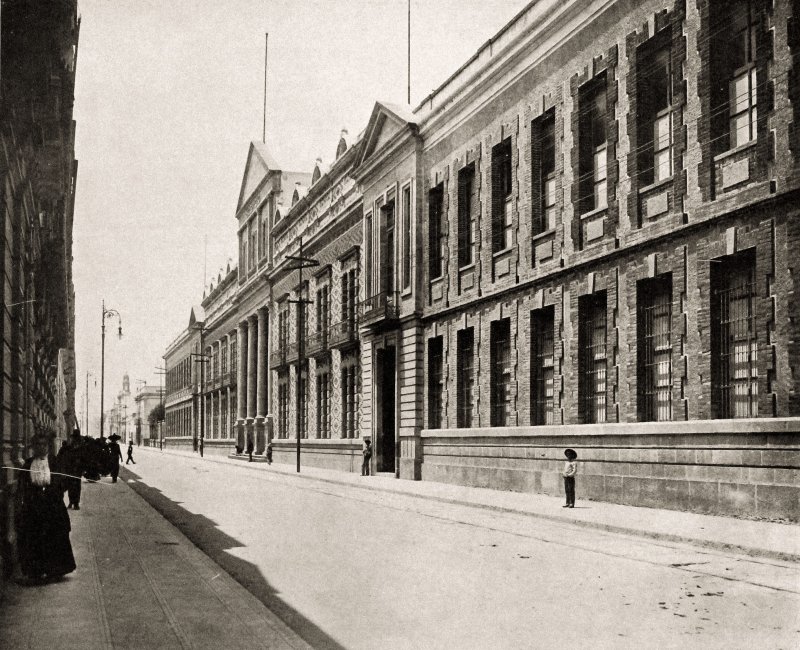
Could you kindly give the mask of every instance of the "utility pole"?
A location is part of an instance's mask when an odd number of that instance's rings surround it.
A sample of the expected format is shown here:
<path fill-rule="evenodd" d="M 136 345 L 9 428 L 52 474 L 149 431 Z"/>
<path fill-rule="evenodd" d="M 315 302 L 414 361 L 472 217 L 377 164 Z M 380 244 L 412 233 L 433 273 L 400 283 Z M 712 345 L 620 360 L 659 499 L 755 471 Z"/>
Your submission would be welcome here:
<path fill-rule="evenodd" d="M 302 370 L 305 359 L 304 340 L 304 327 L 305 305 L 313 302 L 303 297 L 303 269 L 318 266 L 319 260 L 303 257 L 303 240 L 300 236 L 299 243 L 299 251 L 297 256 L 286 256 L 296 264 L 286 269 L 290 271 L 297 269 L 299 273 L 299 280 L 298 299 L 290 302 L 296 303 L 298 307 L 297 323 L 298 367 L 296 381 L 296 434 L 297 438 L 296 455 L 296 471 L 300 474 L 301 440 L 301 415 L 305 406 L 310 378 L 306 376 L 306 387 L 302 403 L 300 399 L 302 380 Z"/>
<path fill-rule="evenodd" d="M 194 363 L 200 363 L 200 368 L 199 387 L 198 391 L 199 395 L 198 411 L 199 427 L 199 437 L 198 450 L 202 459 L 204 452 L 205 413 L 204 380 L 204 365 L 210 361 L 210 355 L 204 354 L 204 325 L 200 324 L 196 326 L 199 330 L 200 334 L 199 345 L 200 353 L 191 353 L 190 356 L 195 358 Z"/>
<path fill-rule="evenodd" d="M 115 316 L 118 318 L 118 336 L 121 340 L 122 335 L 121 316 L 117 310 L 113 309 L 106 309 L 103 299 L 102 306 L 101 335 L 101 392 L 100 415 L 100 437 L 104 437 L 104 358 L 105 336 L 105 322 L 106 318 L 111 318 Z"/>

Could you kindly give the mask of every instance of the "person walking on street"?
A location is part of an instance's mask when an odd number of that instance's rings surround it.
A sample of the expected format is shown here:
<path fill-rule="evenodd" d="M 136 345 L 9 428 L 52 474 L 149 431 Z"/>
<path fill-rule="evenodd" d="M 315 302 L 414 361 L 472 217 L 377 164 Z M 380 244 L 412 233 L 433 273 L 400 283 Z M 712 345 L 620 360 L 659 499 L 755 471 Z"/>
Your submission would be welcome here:
<path fill-rule="evenodd" d="M 120 435 L 114 434 L 108 437 L 109 442 L 108 447 L 110 452 L 111 468 L 110 474 L 112 479 L 112 483 L 116 483 L 119 473 L 120 463 L 123 459 L 120 447 L 117 441 L 120 439 Z"/>
<path fill-rule="evenodd" d="M 130 439 L 127 451 L 127 459 L 125 463 L 126 465 L 130 463 L 136 464 L 133 458 L 133 441 L 131 440 Z"/>
<path fill-rule="evenodd" d="M 566 500 L 566 504 L 562 507 L 569 508 L 574 508 L 575 504 L 575 478 L 578 469 L 577 454 L 573 449 L 566 449 L 564 453 L 566 460 L 563 472 Z"/>
<path fill-rule="evenodd" d="M 272 444 L 273 443 L 269 442 L 266 449 L 266 456 L 268 464 L 271 464 L 273 459 L 273 449 Z"/>
<path fill-rule="evenodd" d="M 69 515 L 63 501 L 64 485 L 61 474 L 63 470 L 50 452 L 49 437 L 44 433 L 37 433 L 33 439 L 33 455 L 25 461 L 17 487 L 15 520 L 17 535 L 19 560 L 25 583 L 31 585 L 59 578 L 75 570 L 76 565 L 69 537 L 71 528 Z"/>
<path fill-rule="evenodd" d="M 361 476 L 370 476 L 370 462 L 372 454 L 371 443 L 371 439 L 365 439 L 364 444 L 363 452 L 362 472 Z"/>
<path fill-rule="evenodd" d="M 81 477 L 85 469 L 84 465 L 83 446 L 79 430 L 75 429 L 71 436 L 70 441 L 64 443 L 57 457 L 57 461 L 62 471 L 70 477 L 64 477 L 68 495 L 68 502 L 67 509 L 80 510 L 81 482 Z"/>

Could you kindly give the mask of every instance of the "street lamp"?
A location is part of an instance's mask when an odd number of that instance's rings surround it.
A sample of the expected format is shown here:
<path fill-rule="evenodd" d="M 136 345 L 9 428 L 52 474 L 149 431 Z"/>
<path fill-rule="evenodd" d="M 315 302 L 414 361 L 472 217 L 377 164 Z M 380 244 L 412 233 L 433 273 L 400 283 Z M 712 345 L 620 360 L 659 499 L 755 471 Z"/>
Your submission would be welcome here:
<path fill-rule="evenodd" d="M 318 266 L 320 261 L 303 256 L 303 238 L 299 237 L 299 251 L 297 256 L 287 255 L 287 259 L 292 260 L 296 264 L 287 268 L 288 272 L 295 269 L 299 271 L 299 291 L 298 300 L 288 302 L 295 302 L 298 307 L 297 343 L 298 347 L 298 367 L 296 377 L 296 400 L 297 404 L 296 413 L 296 472 L 300 473 L 301 441 L 301 413 L 303 416 L 303 424 L 307 431 L 308 425 L 306 421 L 307 410 L 306 405 L 308 398 L 310 379 L 307 373 L 302 404 L 300 399 L 303 365 L 305 361 L 304 338 L 304 332 L 305 306 L 312 303 L 303 294 L 303 269 Z"/>
<path fill-rule="evenodd" d="M 102 307 L 101 338 L 101 392 L 100 415 L 100 433 L 101 439 L 104 435 L 104 358 L 105 336 L 105 322 L 106 318 L 113 318 L 115 315 L 118 319 L 118 336 L 121 340 L 122 335 L 121 316 L 117 310 L 113 309 L 106 309 L 103 300 Z"/>
<path fill-rule="evenodd" d="M 204 383 L 204 365 L 210 361 L 210 355 L 205 354 L 204 349 L 204 325 L 198 322 L 194 327 L 200 332 L 199 345 L 200 353 L 190 353 L 190 357 L 194 358 L 194 362 L 200 364 L 198 415 L 200 428 L 199 443 L 199 452 L 202 459 L 204 450 L 205 412 Z"/>

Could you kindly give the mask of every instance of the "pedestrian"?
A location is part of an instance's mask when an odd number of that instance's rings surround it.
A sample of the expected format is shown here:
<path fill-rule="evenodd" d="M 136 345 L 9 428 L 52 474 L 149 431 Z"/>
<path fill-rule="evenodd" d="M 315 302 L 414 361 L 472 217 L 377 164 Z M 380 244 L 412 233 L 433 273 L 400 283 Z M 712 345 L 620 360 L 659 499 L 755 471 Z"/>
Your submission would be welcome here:
<path fill-rule="evenodd" d="M 573 449 L 566 449 L 564 453 L 566 460 L 563 472 L 566 500 L 566 504 L 562 507 L 569 508 L 574 508 L 575 504 L 575 478 L 578 469 L 577 454 Z"/>
<path fill-rule="evenodd" d="M 371 439 L 365 439 L 364 441 L 362 469 L 362 476 L 370 476 L 370 462 L 372 454 L 371 443 Z"/>
<path fill-rule="evenodd" d="M 252 435 L 248 433 L 247 438 L 247 446 L 246 450 L 249 458 L 249 462 L 253 462 L 253 457 L 254 445 Z"/>
<path fill-rule="evenodd" d="M 33 455 L 25 461 L 17 488 L 15 521 L 17 533 L 17 545 L 20 567 L 24 576 L 23 582 L 27 584 L 40 584 L 45 581 L 57 579 L 75 570 L 76 566 L 69 536 L 71 529 L 69 515 L 63 501 L 64 485 L 57 461 L 50 452 L 49 436 L 39 432 L 33 439 Z"/>
<path fill-rule="evenodd" d="M 136 464 L 136 463 L 133 458 L 133 441 L 131 440 L 130 439 L 127 451 L 127 456 L 126 465 L 130 463 Z"/>
<path fill-rule="evenodd" d="M 266 456 L 268 464 L 272 464 L 273 453 L 273 449 L 272 444 L 273 443 L 269 442 L 266 449 Z"/>
<path fill-rule="evenodd" d="M 118 434 L 113 434 L 108 438 L 109 442 L 108 447 L 110 454 L 110 460 L 111 464 L 110 469 L 110 474 L 112 479 L 112 483 L 116 483 L 119 473 L 120 463 L 123 459 L 120 447 L 117 441 L 121 438 Z"/>
<path fill-rule="evenodd" d="M 84 471 L 84 451 L 79 429 L 75 429 L 72 433 L 69 442 L 65 441 L 57 457 L 57 461 L 61 471 L 68 475 L 63 478 L 67 488 L 68 500 L 67 509 L 80 510 L 81 482 L 81 477 Z"/>

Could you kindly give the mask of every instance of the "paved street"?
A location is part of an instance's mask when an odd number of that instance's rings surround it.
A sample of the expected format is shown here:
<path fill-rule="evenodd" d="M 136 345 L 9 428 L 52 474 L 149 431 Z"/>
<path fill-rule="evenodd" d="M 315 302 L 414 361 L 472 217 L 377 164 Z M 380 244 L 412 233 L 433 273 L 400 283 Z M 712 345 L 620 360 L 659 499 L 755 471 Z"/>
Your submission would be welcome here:
<path fill-rule="evenodd" d="M 504 513 L 300 478 L 245 464 L 231 466 L 191 457 L 147 451 L 123 478 L 204 551 L 314 647 L 413 648 L 566 647 L 590 642 L 601 647 L 791 648 L 800 644 L 800 575 L 797 564 L 746 557 L 684 545 L 613 534 L 517 514 Z"/>

